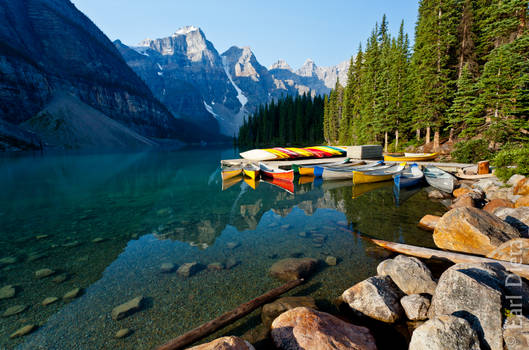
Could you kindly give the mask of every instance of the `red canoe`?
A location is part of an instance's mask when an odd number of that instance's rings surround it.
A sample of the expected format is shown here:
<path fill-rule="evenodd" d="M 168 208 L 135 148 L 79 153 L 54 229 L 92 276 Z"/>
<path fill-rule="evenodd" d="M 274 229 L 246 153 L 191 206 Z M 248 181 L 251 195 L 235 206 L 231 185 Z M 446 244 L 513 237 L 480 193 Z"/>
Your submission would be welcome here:
<path fill-rule="evenodd" d="M 289 170 L 275 169 L 269 167 L 262 163 L 259 163 L 261 174 L 264 176 L 276 179 L 282 179 L 284 180 L 293 181 L 294 177 L 294 172 L 293 170 Z"/>
<path fill-rule="evenodd" d="M 334 154 L 317 149 L 313 148 L 303 148 L 306 150 L 314 154 L 315 156 L 316 157 L 321 158 L 330 157 L 334 156 Z"/>

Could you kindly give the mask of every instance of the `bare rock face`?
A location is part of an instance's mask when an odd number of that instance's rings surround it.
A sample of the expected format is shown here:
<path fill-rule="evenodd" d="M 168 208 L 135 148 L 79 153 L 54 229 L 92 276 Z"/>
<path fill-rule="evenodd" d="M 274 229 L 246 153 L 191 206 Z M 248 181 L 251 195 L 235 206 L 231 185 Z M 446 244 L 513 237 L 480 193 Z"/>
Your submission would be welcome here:
<path fill-rule="evenodd" d="M 409 320 L 414 321 L 419 321 L 428 319 L 428 310 L 430 306 L 430 300 L 427 298 L 418 294 L 411 294 L 403 297 L 400 301 L 405 313 Z"/>
<path fill-rule="evenodd" d="M 525 350 L 529 349 L 529 318 L 521 315 L 509 315 L 505 320 L 503 328 L 503 336 L 506 350 Z"/>
<path fill-rule="evenodd" d="M 495 265 L 489 264 L 456 264 L 445 271 L 441 276 L 431 303 L 429 314 L 430 319 L 444 315 L 453 315 L 466 319 L 477 334 L 482 348 L 494 350 L 503 350 L 503 339 L 502 328 L 503 306 L 506 302 L 505 295 L 507 286 L 506 281 L 506 272 Z M 520 290 L 516 291 L 509 291 L 509 295 L 522 295 Z"/>
<path fill-rule="evenodd" d="M 377 274 L 383 276 L 390 276 L 393 282 L 406 294 L 416 294 L 427 293 L 433 295 L 437 284 L 433 279 L 431 272 L 425 264 L 417 258 L 400 255 L 392 259 L 386 260 L 377 267 Z"/>
<path fill-rule="evenodd" d="M 389 276 L 378 276 L 371 277 L 357 284 L 343 292 L 342 297 L 345 302 L 354 310 L 364 315 L 383 322 L 392 323 L 400 319 L 404 312 L 399 301 L 403 294 L 393 282 Z"/>
<path fill-rule="evenodd" d="M 475 254 L 485 255 L 497 248 L 501 244 L 511 239 L 520 238 L 519 232 L 511 226 L 497 217 L 482 210 L 471 208 L 456 208 L 443 215 L 436 226 L 433 236 L 435 244 L 440 248 L 450 250 Z"/>
<path fill-rule="evenodd" d="M 494 213 L 494 210 L 501 207 L 512 208 L 514 207 L 514 204 L 510 201 L 506 199 L 501 199 L 497 198 L 499 199 L 493 199 L 488 202 L 483 208 L 483 210 L 487 211 L 489 213 Z"/>
<path fill-rule="evenodd" d="M 244 340 L 238 337 L 234 336 L 228 336 L 219 338 L 210 342 L 189 348 L 188 350 L 255 350 L 251 344 Z"/>
<path fill-rule="evenodd" d="M 284 312 L 293 309 L 297 307 L 306 307 L 312 309 L 317 310 L 314 298 L 307 296 L 301 296 L 299 297 L 284 297 L 277 300 L 271 303 L 264 305 L 262 309 L 261 316 L 264 325 L 269 329 L 274 319 Z"/>
<path fill-rule="evenodd" d="M 424 323 L 413 332 L 412 338 L 409 346 L 409 350 L 453 350 L 457 349 L 480 350 L 480 344 L 476 333 L 465 319 L 450 315 L 442 315 Z"/>
<path fill-rule="evenodd" d="M 141 310 L 143 301 L 144 301 L 144 297 L 140 296 L 118 306 L 113 309 L 111 314 L 113 319 L 115 320 L 119 320 L 124 318 L 140 310 Z"/>
<path fill-rule="evenodd" d="M 376 350 L 375 340 L 367 328 L 347 323 L 329 314 L 304 307 L 299 307 L 288 311 L 276 318 L 272 324 L 271 334 L 276 347 L 283 350 L 343 350 L 347 349 L 360 350 Z"/>
<path fill-rule="evenodd" d="M 436 225 L 440 218 L 439 216 L 433 215 L 425 215 L 420 221 L 418 225 L 422 229 L 430 231 L 434 231 Z"/>
<path fill-rule="evenodd" d="M 508 261 L 517 264 L 529 264 L 529 238 L 519 238 L 517 239 L 510 240 L 502 244 L 497 248 L 493 251 L 488 254 L 487 253 L 487 257 L 499 260 Z"/>
<path fill-rule="evenodd" d="M 519 208 L 499 208 L 494 211 L 494 214 L 498 217 L 517 229 L 523 237 L 529 237 L 529 207 L 521 207 Z"/>
<path fill-rule="evenodd" d="M 272 276 L 281 280 L 285 281 L 289 281 L 294 280 L 300 278 L 306 278 L 316 269 L 318 261 L 316 259 L 308 258 L 286 258 L 278 261 L 272 265 L 269 271 Z"/>

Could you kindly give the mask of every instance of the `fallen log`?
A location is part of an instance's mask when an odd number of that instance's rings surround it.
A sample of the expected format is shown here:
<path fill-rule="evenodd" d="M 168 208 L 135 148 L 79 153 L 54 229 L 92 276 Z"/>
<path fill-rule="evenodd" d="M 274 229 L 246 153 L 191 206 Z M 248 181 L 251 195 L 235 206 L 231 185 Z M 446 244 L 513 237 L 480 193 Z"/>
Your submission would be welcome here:
<path fill-rule="evenodd" d="M 524 278 L 529 279 L 529 265 L 513 263 L 494 259 L 440 250 L 420 247 L 404 244 L 375 239 L 369 239 L 374 243 L 379 246 L 387 249 L 391 251 L 399 253 L 427 259 L 441 259 L 448 260 L 454 263 L 493 263 L 502 265 L 507 270 Z"/>
<path fill-rule="evenodd" d="M 264 294 L 246 303 L 242 304 L 236 308 L 178 337 L 157 348 L 157 350 L 173 350 L 180 349 L 201 339 L 250 313 L 259 307 L 275 299 L 290 290 L 304 283 L 304 279 L 298 279 L 289 282 L 281 286 L 271 290 Z"/>

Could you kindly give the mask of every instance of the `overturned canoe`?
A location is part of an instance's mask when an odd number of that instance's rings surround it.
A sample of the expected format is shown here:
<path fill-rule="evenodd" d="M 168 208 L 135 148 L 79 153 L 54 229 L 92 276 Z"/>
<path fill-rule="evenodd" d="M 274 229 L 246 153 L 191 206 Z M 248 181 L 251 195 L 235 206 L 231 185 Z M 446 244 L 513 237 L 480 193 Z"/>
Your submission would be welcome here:
<path fill-rule="evenodd" d="M 385 161 L 396 161 L 401 162 L 420 161 L 424 161 L 433 160 L 438 157 L 438 153 L 404 153 L 404 155 L 385 155 L 384 158 Z"/>

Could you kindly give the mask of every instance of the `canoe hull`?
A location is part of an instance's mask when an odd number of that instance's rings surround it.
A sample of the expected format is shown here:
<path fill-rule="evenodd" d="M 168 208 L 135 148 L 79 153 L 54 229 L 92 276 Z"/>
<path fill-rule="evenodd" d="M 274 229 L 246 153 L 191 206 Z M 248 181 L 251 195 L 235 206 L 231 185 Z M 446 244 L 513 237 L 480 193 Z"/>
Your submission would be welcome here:
<path fill-rule="evenodd" d="M 274 169 L 270 168 L 262 163 L 259 164 L 260 170 L 260 172 L 263 176 L 275 179 L 287 180 L 288 181 L 293 181 L 294 177 L 294 171 L 292 170 L 288 170 Z"/>
<path fill-rule="evenodd" d="M 384 158 L 385 161 L 396 161 L 401 162 L 420 161 L 424 161 L 433 160 L 438 157 L 438 153 L 430 153 L 432 154 L 419 155 L 403 156 L 399 156 L 385 155 Z"/>
<path fill-rule="evenodd" d="M 366 174 L 362 172 L 354 171 L 353 174 L 353 182 L 355 185 L 358 184 L 372 183 L 379 182 L 387 181 L 392 179 L 394 175 L 388 174 L 390 175 L 372 175 Z"/>
<path fill-rule="evenodd" d="M 225 170 L 221 172 L 222 179 L 225 180 L 235 177 L 241 174 L 242 173 L 242 169 L 236 169 L 234 170 Z"/>
<path fill-rule="evenodd" d="M 447 193 L 452 193 L 455 186 L 456 181 L 455 177 L 448 173 L 438 168 L 434 167 L 426 167 L 424 170 L 425 179 L 429 185 Z"/>
<path fill-rule="evenodd" d="M 251 170 L 243 169 L 244 175 L 245 175 L 252 179 L 256 179 L 259 175 L 259 170 Z"/>

